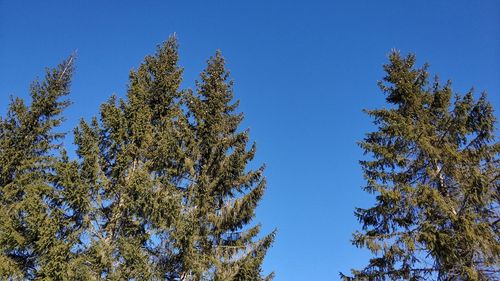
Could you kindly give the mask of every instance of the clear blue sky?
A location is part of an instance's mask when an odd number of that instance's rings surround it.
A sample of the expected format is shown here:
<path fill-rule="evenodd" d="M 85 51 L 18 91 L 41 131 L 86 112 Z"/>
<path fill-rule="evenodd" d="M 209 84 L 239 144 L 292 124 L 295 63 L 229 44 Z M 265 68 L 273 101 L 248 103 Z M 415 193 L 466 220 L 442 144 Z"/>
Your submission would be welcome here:
<path fill-rule="evenodd" d="M 352 246 L 349 241 L 353 230 L 360 228 L 353 215 L 354 206 L 369 206 L 372 198 L 361 191 L 363 180 L 358 161 L 364 157 L 356 144 L 373 127 L 361 109 L 384 106 L 384 98 L 375 84 L 383 76 L 382 67 L 391 48 L 400 49 L 403 53 L 415 52 L 420 63 L 430 62 L 430 71 L 454 82 L 454 90 L 463 93 L 474 85 L 478 91 L 486 90 L 496 109 L 500 109 L 500 2 L 483 0 L 413 1 L 243 1 L 16 1 L 0 0 L 0 113 L 4 114 L 9 95 L 27 96 L 29 83 L 36 76 L 42 76 L 44 67 L 53 66 L 76 49 L 78 53 L 77 68 L 71 95 L 74 104 L 67 112 L 68 119 L 63 128 L 70 130 L 81 116 L 88 118 L 97 113 L 98 106 L 112 94 L 124 95 L 129 70 L 139 64 L 144 56 L 153 52 L 157 45 L 175 31 L 180 41 L 181 64 L 185 67 L 185 87 L 192 87 L 206 60 L 217 49 L 221 49 L 227 60 L 235 82 L 235 94 L 246 116 L 243 126 L 251 128 L 251 136 L 258 144 L 256 163 L 267 163 L 268 192 L 258 210 L 256 221 L 260 221 L 267 232 L 277 226 L 279 232 L 276 242 L 266 258 L 265 271 L 276 271 L 277 280 L 337 280 L 339 271 L 347 272 L 349 268 L 366 264 L 367 253 Z"/>

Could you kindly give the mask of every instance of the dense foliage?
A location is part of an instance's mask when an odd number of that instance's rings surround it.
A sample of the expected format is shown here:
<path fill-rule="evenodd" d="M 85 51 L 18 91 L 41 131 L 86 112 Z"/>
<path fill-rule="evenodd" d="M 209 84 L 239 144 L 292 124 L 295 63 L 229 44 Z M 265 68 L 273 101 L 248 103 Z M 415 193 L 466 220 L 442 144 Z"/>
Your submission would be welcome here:
<path fill-rule="evenodd" d="M 354 234 L 353 242 L 356 246 L 368 248 L 374 255 L 367 266 L 360 270 L 353 270 L 353 277 L 344 279 L 365 280 L 494 280 L 500 275 L 499 189 L 499 159 L 500 145 L 495 140 L 494 130 L 495 119 L 492 107 L 484 94 L 475 101 L 472 91 L 463 96 L 452 94 L 451 83 L 441 84 L 437 77 L 429 83 L 427 67 L 415 68 L 415 55 L 401 57 L 397 51 L 390 54 L 390 61 L 384 68 L 386 75 L 379 85 L 391 107 L 366 111 L 374 120 L 377 130 L 367 135 L 360 145 L 372 158 L 361 162 L 367 184 L 364 190 L 376 195 L 375 205 L 366 209 L 358 208 L 356 214 L 364 229 Z"/>
<path fill-rule="evenodd" d="M 265 190 L 264 169 L 251 170 L 247 167 L 255 154 L 255 144 L 249 145 L 248 131 L 238 129 L 244 115 L 237 113 L 237 103 L 233 102 L 232 82 L 219 51 L 208 62 L 195 91 L 181 90 L 182 70 L 178 65 L 178 48 L 175 38 L 171 38 L 159 47 L 155 55 L 147 57 L 137 70 L 131 71 L 126 99 L 111 98 L 101 106 L 100 116 L 87 122 L 82 120 L 74 133 L 78 159 L 70 161 L 59 142 L 65 135 L 53 132 L 61 122 L 61 111 L 70 103 L 59 99 L 68 94 L 72 68 L 72 58 L 48 73 L 44 82 L 34 84 L 32 88 L 32 105 L 27 107 L 20 98 L 12 100 L 7 117 L 0 121 L 0 189 L 1 200 L 0 241 L 0 274 L 1 278 L 49 280 L 270 280 L 272 276 L 263 276 L 261 266 L 265 254 L 274 239 L 274 233 L 258 237 L 260 225 L 249 226 Z"/>
<path fill-rule="evenodd" d="M 47 72 L 44 80 L 32 83 L 30 105 L 18 98 L 11 98 L 6 116 L 0 119 L 0 278 L 8 280 L 93 280 L 260 281 L 272 279 L 273 275 L 264 276 L 261 264 L 276 233 L 262 235 L 258 224 L 252 224 L 256 208 L 266 189 L 263 166 L 251 169 L 256 150 L 255 143 L 250 143 L 249 131 L 240 128 L 243 117 L 233 96 L 233 84 L 220 51 L 209 59 L 194 90 L 181 88 L 183 70 L 179 65 L 178 44 L 172 36 L 130 74 L 126 98 L 113 96 L 101 106 L 99 116 L 87 121 L 82 119 L 74 132 L 77 159 L 69 159 L 62 143 L 65 136 L 58 128 L 63 120 L 63 111 L 71 103 L 67 100 L 73 69 L 73 56 Z M 393 51 L 385 68 L 386 75 L 379 85 L 386 96 L 388 108 L 366 110 L 378 128 L 367 135 L 360 145 L 370 158 L 360 162 L 367 182 L 364 190 L 377 196 L 373 207 L 357 209 L 355 213 L 362 225 L 362 230 L 354 234 L 353 245 L 369 249 L 373 255 L 366 267 L 352 271 L 351 276 L 340 275 L 346 280 L 495 280 L 500 273 L 500 192 L 499 145 L 495 137 L 495 119 L 492 107 L 484 94 L 476 99 L 471 91 L 464 95 L 453 95 L 450 82 L 442 85 L 437 77 L 430 83 L 427 65 L 417 68 L 414 54 L 404 57 Z"/>
<path fill-rule="evenodd" d="M 60 141 L 65 135 L 54 131 L 62 121 L 61 113 L 69 104 L 69 100 L 62 100 L 69 92 L 70 82 L 73 70 L 73 56 L 54 69 L 47 71 L 44 82 L 37 81 L 32 84 L 30 93 L 32 101 L 31 105 L 27 105 L 19 98 L 11 99 L 6 118 L 0 120 L 0 272 L 3 277 L 9 276 L 14 279 L 61 279 L 68 269 L 67 261 L 73 257 L 71 249 L 77 238 L 78 219 L 71 211 L 71 196 L 63 183 L 68 179 L 63 170 L 69 165 Z"/>

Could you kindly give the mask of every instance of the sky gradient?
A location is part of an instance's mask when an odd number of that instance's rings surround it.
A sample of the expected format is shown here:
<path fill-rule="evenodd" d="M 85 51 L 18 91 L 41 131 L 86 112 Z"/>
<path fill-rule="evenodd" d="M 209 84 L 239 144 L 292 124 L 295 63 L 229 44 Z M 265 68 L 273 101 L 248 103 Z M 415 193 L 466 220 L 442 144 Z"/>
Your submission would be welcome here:
<path fill-rule="evenodd" d="M 431 74 L 440 74 L 442 80 L 452 79 L 455 92 L 463 93 L 474 86 L 478 93 L 485 90 L 498 113 L 500 106 L 500 0 L 406 1 L 141 1 L 15 1 L 0 0 L 0 114 L 4 115 L 10 95 L 27 97 L 30 82 L 36 77 L 43 77 L 44 67 L 54 66 L 73 52 L 77 53 L 76 69 L 70 97 L 74 104 L 67 110 L 63 129 L 70 132 L 81 117 L 88 119 L 98 113 L 98 107 L 113 93 L 124 97 L 130 69 L 137 67 L 145 56 L 154 52 L 156 46 L 175 32 L 180 42 L 180 63 L 185 69 L 183 86 L 192 88 L 207 59 L 218 49 L 222 50 L 235 83 L 235 97 L 240 100 L 240 110 L 246 113 L 242 128 L 251 128 L 250 137 L 258 143 L 255 164 L 267 163 L 268 190 L 257 211 L 255 222 L 261 222 L 265 232 L 278 228 L 278 236 L 265 261 L 265 272 L 275 271 L 277 280 L 337 280 L 339 271 L 348 272 L 350 268 L 366 265 L 368 257 L 367 252 L 356 248 L 350 244 L 351 233 L 360 227 L 353 215 L 354 207 L 369 207 L 374 198 L 360 190 L 364 183 L 358 161 L 366 157 L 356 143 L 368 132 L 374 129 L 369 118 L 362 113 L 362 109 L 384 106 L 384 98 L 375 83 L 383 77 L 382 64 L 387 63 L 387 55 L 391 49 L 416 53 L 419 65 L 429 61 Z M 72 141 L 71 134 L 67 139 L 68 147 Z"/>

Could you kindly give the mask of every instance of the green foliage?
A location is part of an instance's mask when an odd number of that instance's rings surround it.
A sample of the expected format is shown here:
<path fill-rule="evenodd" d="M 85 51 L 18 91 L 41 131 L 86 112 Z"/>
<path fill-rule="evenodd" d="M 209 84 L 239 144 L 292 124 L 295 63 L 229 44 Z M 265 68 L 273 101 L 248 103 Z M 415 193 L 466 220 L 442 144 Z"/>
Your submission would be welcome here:
<path fill-rule="evenodd" d="M 127 100 L 112 98 L 101 107 L 100 122 L 95 117 L 89 125 L 83 119 L 75 132 L 75 141 L 78 147 L 77 153 L 81 159 L 79 171 L 81 185 L 87 186 L 87 201 L 83 216 L 86 223 L 86 234 L 90 242 L 81 246 L 85 248 L 83 254 L 88 256 L 88 272 L 105 279 L 114 280 L 141 280 L 160 279 L 165 261 L 173 258 L 169 242 L 174 221 L 179 215 L 180 195 L 175 185 L 181 175 L 183 153 L 183 131 L 187 125 L 179 102 L 182 93 L 178 90 L 181 80 L 182 69 L 177 66 L 178 58 L 176 41 L 172 38 L 159 48 L 155 56 L 148 56 L 138 70 L 131 72 L 127 96 Z"/>
<path fill-rule="evenodd" d="M 262 167 L 254 171 L 246 169 L 255 154 L 255 144 L 248 148 L 248 131 L 239 131 L 238 127 L 244 115 L 235 113 L 238 104 L 233 102 L 232 84 L 219 51 L 208 63 L 207 69 L 203 72 L 195 94 L 187 90 L 180 90 L 183 69 L 178 66 L 178 47 L 175 37 L 159 46 L 155 55 L 147 57 L 137 70 L 131 71 L 126 99 L 111 98 L 101 106 L 100 116 L 88 122 L 82 120 L 74 132 L 78 161 L 69 159 L 60 142 L 65 135 L 54 131 L 62 121 L 61 113 L 70 103 L 62 98 L 68 94 L 71 75 L 73 71 L 73 56 L 54 70 L 49 70 L 44 81 L 32 84 L 32 103 L 29 107 L 20 99 L 12 99 L 6 118 L 0 121 L 0 278 L 13 280 L 270 280 L 272 276 L 262 276 L 261 265 L 266 252 L 274 239 L 274 232 L 258 239 L 260 226 L 248 226 L 254 216 L 254 210 L 266 190 Z"/>
<path fill-rule="evenodd" d="M 80 168 L 83 182 L 90 187 L 91 208 L 87 212 L 90 243 L 86 250 L 92 261 L 91 271 L 107 279 L 238 280 L 239 273 L 261 281 L 260 268 L 266 249 L 270 246 L 273 234 L 257 241 L 253 239 L 258 233 L 258 226 L 235 236 L 253 218 L 254 210 L 264 191 L 263 170 L 245 172 L 245 168 L 254 155 L 255 145 L 247 152 L 248 132 L 236 132 L 243 115 L 231 113 L 236 109 L 236 104 L 231 105 L 232 91 L 220 52 L 210 61 L 198 84 L 197 94 L 179 90 L 183 70 L 178 66 L 177 40 L 173 37 L 157 49 L 156 55 L 147 57 L 138 70 L 131 72 L 127 100 L 116 101 L 114 97 L 101 108 L 100 123 L 96 119 L 89 125 L 82 121 L 76 132 L 78 153 L 82 159 Z"/>
<path fill-rule="evenodd" d="M 197 82 L 197 93 L 188 92 L 186 96 L 188 112 L 189 124 L 186 165 L 186 185 L 182 192 L 182 208 L 179 223 L 176 227 L 179 231 L 175 233 L 175 245 L 182 253 L 180 257 L 182 273 L 196 280 L 204 279 L 215 280 L 267 280 L 261 276 L 261 264 L 265 253 L 274 238 L 274 232 L 257 241 L 252 242 L 259 231 L 259 225 L 242 232 L 244 226 L 248 224 L 254 216 L 254 211 L 265 191 L 264 167 L 250 171 L 246 171 L 247 164 L 253 159 L 256 150 L 255 143 L 247 150 L 249 137 L 247 131 L 238 132 L 238 127 L 243 118 L 242 114 L 235 113 L 238 103 L 231 103 L 233 98 L 232 85 L 222 55 L 218 52 L 208 61 L 208 65 L 201 75 L 201 81 Z"/>
<path fill-rule="evenodd" d="M 72 257 L 71 249 L 74 236 L 72 234 L 77 223 L 71 213 L 71 206 L 66 204 L 65 197 L 67 191 L 62 183 L 69 180 L 64 174 L 56 172 L 69 164 L 59 141 L 65 135 L 54 130 L 62 121 L 61 113 L 70 103 L 62 98 L 68 94 L 73 68 L 73 56 L 55 68 L 47 71 L 44 81 L 33 83 L 31 87 L 31 105 L 27 105 L 19 98 L 11 99 L 6 118 L 0 121 L 0 275 L 2 279 L 9 277 L 13 279 L 65 280 L 65 272 L 72 266 L 66 262 Z"/>
<path fill-rule="evenodd" d="M 494 128 L 495 119 L 492 107 L 483 93 L 478 100 L 474 100 L 472 91 L 463 96 L 458 95 L 452 98 L 451 82 L 441 85 L 436 77 L 433 83 L 429 83 L 427 67 L 415 68 L 415 56 L 402 57 L 394 51 L 389 58 L 391 62 L 383 67 L 387 74 L 379 85 L 391 107 L 365 111 L 373 118 L 378 130 L 367 135 L 360 145 L 373 158 L 361 162 L 367 184 L 365 190 L 376 195 L 375 205 L 367 209 L 358 208 L 355 213 L 364 229 L 354 234 L 353 245 L 370 249 L 374 256 L 365 268 L 352 271 L 353 277 L 343 276 L 345 280 L 418 280 L 430 279 L 439 280 L 494 280 L 499 273 L 500 251 L 498 224 L 499 220 L 499 159 L 500 145 L 495 141 Z"/>

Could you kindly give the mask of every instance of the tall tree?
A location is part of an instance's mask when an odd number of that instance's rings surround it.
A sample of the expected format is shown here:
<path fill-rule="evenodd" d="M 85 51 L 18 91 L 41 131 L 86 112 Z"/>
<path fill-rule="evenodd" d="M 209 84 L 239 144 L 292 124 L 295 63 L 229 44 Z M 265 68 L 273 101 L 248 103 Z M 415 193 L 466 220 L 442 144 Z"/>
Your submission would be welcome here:
<path fill-rule="evenodd" d="M 201 74 L 201 81 L 197 82 L 197 91 L 187 95 L 188 116 L 191 122 L 190 127 L 191 135 L 188 139 L 186 167 L 189 172 L 183 194 L 182 207 L 176 230 L 173 234 L 175 245 L 180 250 L 180 280 L 270 280 L 272 275 L 265 277 L 261 275 L 261 264 L 267 250 L 274 238 L 274 232 L 254 241 L 259 232 L 260 226 L 245 227 L 254 216 L 255 208 L 263 196 L 266 184 L 263 175 L 264 167 L 249 171 L 247 166 L 254 157 L 256 150 L 255 143 L 248 148 L 249 135 L 247 130 L 239 131 L 239 126 L 243 118 L 243 113 L 236 113 L 238 102 L 233 102 L 233 84 L 225 67 L 225 61 L 219 51 L 208 62 L 208 66 Z"/>
<path fill-rule="evenodd" d="M 233 113 L 238 105 L 230 104 L 233 97 L 232 88 L 220 52 L 213 58 L 204 72 L 196 94 L 179 90 L 182 70 L 178 65 L 178 48 L 175 37 L 171 37 L 166 43 L 159 47 L 155 55 L 147 57 L 137 71 L 132 71 L 126 100 L 117 101 L 114 97 L 101 107 L 100 120 L 95 119 L 89 124 L 83 121 L 75 132 L 78 154 L 81 158 L 77 186 L 87 186 L 89 198 L 82 217 L 86 224 L 88 241 L 80 244 L 88 266 L 81 271 L 92 272 L 99 278 L 114 280 L 266 280 L 271 278 L 262 276 L 261 265 L 264 256 L 274 237 L 273 233 L 258 240 L 259 225 L 243 230 L 253 217 L 255 208 L 265 189 L 265 182 L 262 177 L 263 168 L 248 172 L 246 166 L 254 157 L 255 145 L 248 149 L 248 131 L 236 132 L 243 115 Z"/>
<path fill-rule="evenodd" d="M 69 101 L 62 99 L 69 93 L 71 77 L 73 72 L 73 56 L 56 67 L 47 71 L 43 82 L 36 81 L 32 84 L 30 93 L 32 102 L 27 106 L 21 98 L 12 99 L 5 119 L 0 119 L 0 279 L 18 279 L 63 280 L 65 275 L 69 271 L 68 262 L 71 258 L 72 234 L 76 223 L 71 214 L 70 206 L 65 203 L 64 198 L 67 192 L 60 183 L 68 179 L 56 174 L 56 169 L 65 167 L 68 163 L 60 142 L 64 134 L 55 131 L 62 121 L 61 113 L 69 105 Z"/>
<path fill-rule="evenodd" d="M 172 222 L 178 214 L 179 197 L 176 183 L 180 180 L 182 159 L 182 130 L 187 127 L 186 119 L 181 109 L 179 86 L 181 82 L 182 69 L 177 65 L 178 59 L 176 38 L 172 37 L 164 44 L 159 46 L 155 55 L 146 57 L 144 62 L 137 70 L 130 73 L 130 82 L 127 94 L 127 100 L 117 100 L 113 97 L 101 107 L 100 122 L 95 118 L 89 125 L 83 121 L 75 131 L 76 141 L 80 158 L 80 184 L 88 186 L 89 206 L 85 215 L 88 231 L 89 242 L 85 244 L 90 273 L 94 272 L 98 277 L 113 280 L 157 280 L 166 277 L 165 267 L 174 256 L 168 240 L 172 230 Z"/>
<path fill-rule="evenodd" d="M 36 280 L 267 280 L 273 276 L 262 276 L 261 267 L 264 256 L 274 237 L 274 233 L 258 238 L 260 226 L 247 227 L 254 215 L 255 209 L 265 190 L 263 167 L 254 171 L 247 168 L 255 153 L 255 145 L 248 147 L 248 131 L 237 131 L 243 116 L 235 113 L 238 104 L 232 104 L 232 84 L 220 53 L 210 60 L 195 93 L 180 90 L 183 69 L 178 66 L 178 48 L 175 36 L 159 46 L 155 55 L 147 57 L 137 70 L 131 71 L 126 99 L 112 98 L 101 106 L 100 117 L 87 122 L 82 120 L 74 132 L 78 159 L 71 162 L 59 142 L 64 135 L 53 131 L 62 121 L 60 115 L 69 102 L 59 100 L 68 93 L 72 69 L 72 58 L 47 73 L 45 83 L 35 83 L 32 89 L 33 103 L 28 107 L 19 99 L 13 100 L 6 119 L 0 121 L 0 274 L 2 278 Z"/>
<path fill-rule="evenodd" d="M 494 132 L 495 119 L 492 107 L 483 93 L 478 100 L 474 99 L 472 91 L 463 96 L 457 95 L 453 99 L 450 81 L 442 86 L 437 77 L 429 84 L 427 66 L 416 68 L 414 54 L 403 57 L 397 52 L 391 52 L 390 61 L 384 68 L 386 75 L 379 86 L 386 95 L 386 100 L 391 106 L 387 108 L 365 111 L 373 118 L 378 130 L 367 135 L 360 145 L 373 158 L 361 162 L 367 184 L 364 190 L 377 195 L 374 206 L 366 209 L 358 208 L 355 213 L 362 224 L 363 230 L 354 234 L 353 244 L 359 247 L 366 247 L 375 255 L 364 269 L 352 271 L 353 277 L 343 276 L 345 280 L 419 280 L 430 278 L 437 280 L 494 280 L 500 272 L 499 210 L 499 157 L 500 145 L 496 142 Z"/>

